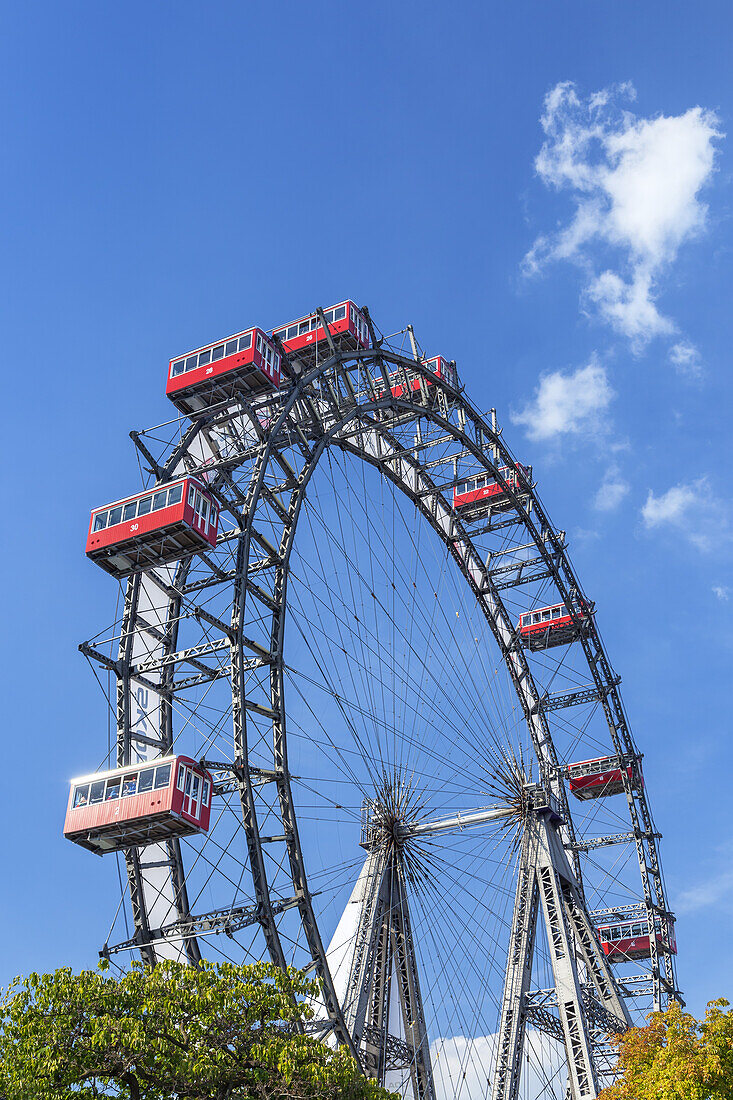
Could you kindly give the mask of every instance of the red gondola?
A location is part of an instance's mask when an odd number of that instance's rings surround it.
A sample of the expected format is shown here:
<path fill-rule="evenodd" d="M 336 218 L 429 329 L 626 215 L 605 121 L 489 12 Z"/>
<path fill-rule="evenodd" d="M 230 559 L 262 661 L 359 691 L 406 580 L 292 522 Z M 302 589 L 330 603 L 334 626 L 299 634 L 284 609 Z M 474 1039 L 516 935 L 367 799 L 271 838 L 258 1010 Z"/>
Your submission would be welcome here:
<path fill-rule="evenodd" d="M 351 350 L 370 348 L 370 335 L 364 315 L 352 301 L 348 300 L 323 311 L 333 341 L 338 350 Z M 319 343 L 326 341 L 326 333 L 316 313 L 313 313 L 273 330 L 273 335 L 279 338 L 287 353 L 294 353 L 296 357 L 302 361 L 308 362 Z"/>
<path fill-rule="evenodd" d="M 178 754 L 72 780 L 64 828 L 66 838 L 97 854 L 150 844 L 207 831 L 209 827 L 213 782 L 211 774 L 190 758 Z"/>
<path fill-rule="evenodd" d="M 470 511 L 488 505 L 494 505 L 500 503 L 509 503 L 507 489 L 485 472 L 458 483 L 453 489 L 453 507 L 458 510 Z M 523 481 L 531 481 L 531 468 L 518 464 L 516 468 L 506 467 L 499 467 L 498 472 L 502 476 L 508 487 L 518 491 L 523 488 Z"/>
<path fill-rule="evenodd" d="M 256 327 L 170 360 L 166 394 L 181 412 L 189 414 L 208 407 L 230 397 L 237 388 L 251 394 L 280 388 L 281 378 L 281 357 L 267 333 Z"/>
<path fill-rule="evenodd" d="M 632 789 L 642 789 L 644 784 L 639 760 L 633 761 L 624 767 L 618 756 L 607 756 L 587 761 L 571 763 L 567 769 L 570 791 L 580 801 L 622 793 L 624 789 L 623 773 L 625 771 Z"/>
<path fill-rule="evenodd" d="M 649 958 L 651 954 L 649 926 L 649 919 L 645 917 L 631 920 L 619 921 L 614 924 L 605 924 L 598 927 L 599 940 L 606 956 L 612 961 L 619 962 L 623 961 Z M 660 951 L 676 955 L 677 951 L 674 923 L 674 918 L 671 916 L 663 919 L 659 917 L 654 918 L 655 937 Z"/>
<path fill-rule="evenodd" d="M 123 578 L 140 569 L 162 565 L 176 560 L 189 553 L 216 547 L 219 514 L 218 507 L 204 486 L 193 478 L 187 477 L 105 506 L 92 512 L 86 548 L 87 556 L 116 578 Z"/>
<path fill-rule="evenodd" d="M 571 615 L 565 604 L 558 604 L 524 613 L 520 616 L 518 631 L 525 645 L 532 651 L 567 644 L 577 638 L 592 611 L 591 607 L 583 604 Z"/>
<path fill-rule="evenodd" d="M 389 373 L 390 390 L 393 397 L 402 397 L 406 390 L 413 393 L 420 391 L 421 381 L 428 386 L 432 385 L 431 380 L 423 375 L 409 368 L 405 368 Z M 440 356 L 422 361 L 425 368 L 454 388 L 458 386 L 456 366 L 454 362 L 449 362 Z M 379 396 L 384 390 L 384 380 L 380 375 L 373 379 L 375 391 Z M 407 386 L 404 384 L 406 375 Z"/>

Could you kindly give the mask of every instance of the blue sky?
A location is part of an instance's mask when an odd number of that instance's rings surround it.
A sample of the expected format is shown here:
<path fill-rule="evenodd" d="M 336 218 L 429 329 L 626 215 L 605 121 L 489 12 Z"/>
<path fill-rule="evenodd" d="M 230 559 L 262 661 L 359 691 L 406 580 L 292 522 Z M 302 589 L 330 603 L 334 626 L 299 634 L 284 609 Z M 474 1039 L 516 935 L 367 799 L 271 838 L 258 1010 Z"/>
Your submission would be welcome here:
<path fill-rule="evenodd" d="M 733 519 L 730 486 L 731 211 L 729 138 L 733 105 L 730 5 L 646 3 L 477 4 L 193 3 L 28 3 L 4 11 L 0 76 L 4 106 L 2 326 L 10 391 L 2 438 L 7 531 L 3 544 L 3 656 L 6 765 L 15 779 L 5 785 L 0 983 L 21 971 L 92 962 L 110 917 L 106 876 L 60 837 L 67 778 L 96 764 L 108 735 L 98 693 L 76 645 L 114 617 L 115 585 L 83 557 L 89 507 L 137 487 L 137 465 L 127 432 L 168 418 L 163 375 L 170 356 L 256 322 L 267 328 L 348 295 L 366 304 L 387 333 L 412 322 L 425 349 L 457 360 L 464 385 L 479 408 L 496 407 L 513 451 L 533 466 L 540 490 L 592 597 L 641 748 L 673 906 L 677 908 L 680 979 L 693 1008 L 733 991 L 733 966 L 725 949 L 733 914 L 730 703 Z"/>

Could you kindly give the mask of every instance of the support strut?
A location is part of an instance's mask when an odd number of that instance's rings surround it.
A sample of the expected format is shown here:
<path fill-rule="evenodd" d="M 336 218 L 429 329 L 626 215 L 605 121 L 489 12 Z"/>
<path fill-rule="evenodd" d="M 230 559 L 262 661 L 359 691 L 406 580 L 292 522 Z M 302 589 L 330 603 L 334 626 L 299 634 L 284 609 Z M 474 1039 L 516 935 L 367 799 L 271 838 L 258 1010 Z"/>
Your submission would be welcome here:
<path fill-rule="evenodd" d="M 600 946 L 584 902 L 582 892 L 568 860 L 559 832 L 562 818 L 554 798 L 538 787 L 527 788 L 528 809 L 525 819 L 512 928 L 510 937 L 500 1026 L 498 1055 L 491 1100 L 517 1100 L 527 1019 L 539 1027 L 537 1009 L 531 1002 L 530 987 L 538 914 L 542 912 L 555 985 L 557 1016 L 548 1013 L 546 1030 L 564 1043 L 568 1070 L 568 1095 L 571 1100 L 595 1100 L 599 1089 L 597 1060 L 594 1055 L 595 1022 L 602 1019 L 606 1030 L 624 1031 L 632 1022 Z"/>

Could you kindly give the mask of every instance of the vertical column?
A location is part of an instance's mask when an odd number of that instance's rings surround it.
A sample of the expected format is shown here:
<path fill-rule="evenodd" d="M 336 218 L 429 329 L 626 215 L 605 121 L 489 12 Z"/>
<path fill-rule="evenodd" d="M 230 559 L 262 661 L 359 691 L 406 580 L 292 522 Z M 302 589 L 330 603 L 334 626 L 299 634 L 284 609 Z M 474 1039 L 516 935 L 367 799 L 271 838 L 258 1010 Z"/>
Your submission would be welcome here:
<path fill-rule="evenodd" d="M 392 917 L 392 939 L 403 1021 L 406 1039 L 413 1051 L 411 1074 L 415 1100 L 434 1100 L 435 1094 L 428 1038 L 419 983 L 419 979 L 404 882 L 400 869 L 396 865 L 392 880 L 391 903 L 390 910 Z"/>
<path fill-rule="evenodd" d="M 580 887 L 571 868 L 563 845 L 556 829 L 550 825 L 545 824 L 547 843 L 555 869 L 561 880 L 561 893 L 566 917 L 574 936 L 574 942 L 584 962 L 587 973 L 604 1008 L 618 1018 L 618 1030 L 631 1025 L 631 1019 L 607 960 L 598 942 L 595 930 L 588 917 Z"/>
<path fill-rule="evenodd" d="M 597 1096 L 598 1086 L 583 1005 L 574 944 L 565 916 L 560 877 L 553 861 L 553 847 L 547 815 L 538 812 L 533 819 L 538 838 L 537 851 L 537 875 L 540 891 L 540 898 L 546 927 L 561 1024 L 563 1030 L 568 1067 L 572 1100 L 593 1100 Z"/>
<path fill-rule="evenodd" d="M 385 916 L 386 904 L 385 890 L 386 860 L 384 852 L 374 848 L 369 854 L 326 953 L 336 993 L 339 999 L 346 1026 L 355 1046 L 359 1046 L 364 1031 L 373 983 L 379 933 Z"/>
<path fill-rule="evenodd" d="M 537 828 L 527 828 L 523 837 L 512 927 L 510 937 L 501 1016 L 497 1062 L 492 1091 L 492 1100 L 516 1100 L 521 1070 L 521 1060 L 526 1024 L 524 1001 L 530 985 L 538 908 L 538 887 L 535 868 L 537 844 Z"/>

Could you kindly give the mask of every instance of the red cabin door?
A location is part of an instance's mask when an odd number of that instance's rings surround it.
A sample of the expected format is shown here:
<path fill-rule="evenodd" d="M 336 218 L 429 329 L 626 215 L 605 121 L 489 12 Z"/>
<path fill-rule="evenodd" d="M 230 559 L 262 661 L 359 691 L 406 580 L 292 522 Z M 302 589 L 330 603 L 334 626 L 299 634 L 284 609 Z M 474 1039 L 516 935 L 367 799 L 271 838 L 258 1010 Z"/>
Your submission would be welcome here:
<path fill-rule="evenodd" d="M 183 812 L 196 819 L 200 818 L 201 800 L 201 777 L 187 768 L 185 770 L 185 780 L 183 806 Z"/>
<path fill-rule="evenodd" d="M 190 811 L 191 816 L 198 820 L 200 818 L 201 806 L 201 793 L 202 787 L 201 778 L 197 773 L 192 773 L 192 782 L 190 798 Z"/>

